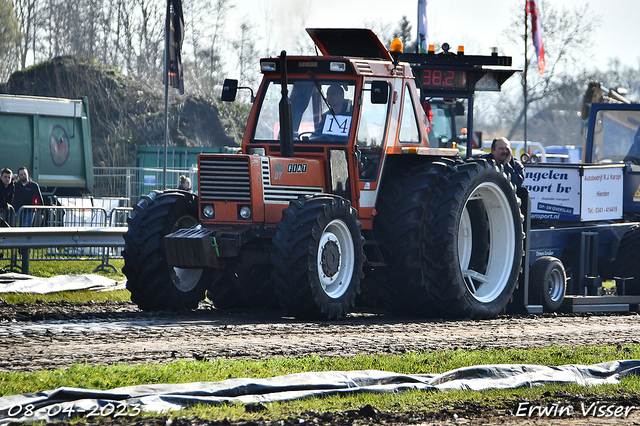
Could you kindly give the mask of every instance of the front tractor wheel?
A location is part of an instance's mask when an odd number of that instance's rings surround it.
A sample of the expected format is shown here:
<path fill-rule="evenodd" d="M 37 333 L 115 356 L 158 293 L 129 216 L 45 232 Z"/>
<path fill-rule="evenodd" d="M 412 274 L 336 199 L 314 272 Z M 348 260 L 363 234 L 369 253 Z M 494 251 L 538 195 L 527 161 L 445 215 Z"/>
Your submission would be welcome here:
<path fill-rule="evenodd" d="M 363 275 L 362 266 L 364 262 L 363 241 L 361 234 L 361 224 L 357 219 L 355 211 L 347 200 L 340 197 L 327 195 L 317 195 L 296 199 L 284 210 L 282 219 L 277 226 L 277 233 L 273 240 L 275 249 L 272 255 L 273 273 L 276 294 L 284 307 L 299 318 L 315 318 L 334 319 L 345 316 L 354 305 L 356 295 L 359 291 L 360 281 Z"/>
<path fill-rule="evenodd" d="M 128 231 L 124 234 L 125 246 L 123 253 L 124 261 L 123 273 L 127 276 L 127 288 L 131 293 L 131 299 L 140 309 L 149 311 L 162 310 L 186 310 L 196 308 L 199 302 L 204 299 L 205 291 L 211 280 L 211 271 L 207 269 L 184 269 L 168 266 L 164 244 L 164 236 L 181 229 L 188 228 L 197 224 L 197 197 L 191 193 L 180 191 L 163 192 L 155 191 L 141 198 L 128 221 Z"/>

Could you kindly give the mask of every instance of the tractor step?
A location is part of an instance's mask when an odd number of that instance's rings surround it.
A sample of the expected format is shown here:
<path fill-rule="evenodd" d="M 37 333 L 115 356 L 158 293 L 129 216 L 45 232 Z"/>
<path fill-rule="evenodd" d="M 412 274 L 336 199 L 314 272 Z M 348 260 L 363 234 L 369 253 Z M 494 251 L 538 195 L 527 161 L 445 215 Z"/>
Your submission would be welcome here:
<path fill-rule="evenodd" d="M 379 242 L 374 239 L 372 231 L 362 231 L 365 238 L 364 247 L 365 254 L 366 256 L 365 265 L 371 267 L 383 267 L 387 265 L 380 251 L 379 246 Z"/>

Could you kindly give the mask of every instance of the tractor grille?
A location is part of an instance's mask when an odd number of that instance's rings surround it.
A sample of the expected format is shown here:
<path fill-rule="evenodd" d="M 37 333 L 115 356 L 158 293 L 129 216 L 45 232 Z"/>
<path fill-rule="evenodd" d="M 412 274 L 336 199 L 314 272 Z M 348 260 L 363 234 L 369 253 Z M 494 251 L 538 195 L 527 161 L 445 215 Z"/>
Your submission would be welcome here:
<path fill-rule="evenodd" d="M 215 156 L 215 157 L 200 158 L 199 183 L 199 194 L 202 201 L 224 201 L 249 202 L 251 198 L 248 156 Z"/>
<path fill-rule="evenodd" d="M 270 177 L 270 168 L 269 159 L 266 157 L 262 157 L 261 161 L 262 169 L 262 176 L 264 196 L 264 202 L 273 201 L 286 202 L 294 200 L 300 196 L 323 192 L 321 187 L 284 186 L 275 186 L 271 184 Z"/>

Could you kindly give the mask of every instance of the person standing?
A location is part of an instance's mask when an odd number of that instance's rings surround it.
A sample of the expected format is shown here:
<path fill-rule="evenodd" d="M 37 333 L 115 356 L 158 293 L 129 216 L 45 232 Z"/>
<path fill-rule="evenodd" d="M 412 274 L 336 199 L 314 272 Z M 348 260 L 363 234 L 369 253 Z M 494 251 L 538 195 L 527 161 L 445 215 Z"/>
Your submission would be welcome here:
<path fill-rule="evenodd" d="M 29 178 L 28 170 L 24 165 L 18 169 L 19 180 L 15 186 L 15 192 L 13 206 L 17 215 L 20 208 L 26 205 L 43 205 L 43 199 L 39 185 L 34 181 Z M 24 212 L 19 218 L 20 226 L 31 226 L 33 218 L 33 210 L 29 210 L 28 212 Z"/>
<path fill-rule="evenodd" d="M 0 179 L 2 182 L 2 186 L 0 186 L 0 209 L 7 210 L 9 206 L 13 204 L 13 200 L 14 196 L 15 188 L 14 182 L 12 180 L 12 171 L 7 168 L 3 168 L 0 173 Z"/>
<path fill-rule="evenodd" d="M 12 171 L 7 168 L 3 168 L 0 172 L 0 179 L 2 183 L 0 186 L 0 217 L 2 220 L 1 226 L 8 226 L 12 221 L 13 212 L 11 213 L 15 189 L 15 186 L 12 177 Z"/>

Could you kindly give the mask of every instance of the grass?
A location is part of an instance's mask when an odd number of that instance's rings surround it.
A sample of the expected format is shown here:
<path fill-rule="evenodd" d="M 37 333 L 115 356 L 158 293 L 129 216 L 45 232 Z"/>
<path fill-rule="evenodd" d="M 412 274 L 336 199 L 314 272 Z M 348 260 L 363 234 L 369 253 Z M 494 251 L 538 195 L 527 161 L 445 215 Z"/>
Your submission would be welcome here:
<path fill-rule="evenodd" d="M 92 271 L 102 263 L 96 260 L 62 260 L 40 261 L 29 261 L 29 275 L 46 278 L 59 275 L 77 275 L 92 274 L 101 275 L 119 281 L 126 279 L 122 271 L 124 263 L 124 259 L 110 259 L 108 263 L 116 268 L 115 272 L 111 270 L 104 272 L 94 272 Z M 5 259 L 0 259 L 0 267 L 8 267 L 9 261 Z M 21 266 L 20 260 L 17 265 Z"/>
<path fill-rule="evenodd" d="M 86 290 L 58 292 L 45 294 L 9 293 L 0 293 L 0 298 L 9 304 L 47 302 L 57 302 L 66 301 L 70 303 L 102 302 L 109 301 L 130 301 L 130 292 L 125 289 L 119 290 L 99 292 Z"/>
<path fill-rule="evenodd" d="M 518 363 L 547 365 L 590 364 L 613 360 L 640 359 L 640 345 L 573 348 L 553 346 L 549 348 L 528 350 L 496 349 L 477 351 L 455 350 L 430 353 L 410 353 L 399 355 L 356 356 L 352 358 L 329 358 L 311 357 L 287 359 L 278 358 L 255 361 L 241 360 L 181 361 L 163 365 L 124 365 L 100 366 L 74 365 L 68 369 L 25 373 L 17 372 L 0 372 L 0 396 L 36 392 L 64 386 L 98 389 L 111 389 L 119 387 L 144 384 L 216 381 L 233 378 L 262 378 L 309 371 L 337 371 L 373 369 L 408 374 L 436 374 L 466 366 L 489 364 Z M 397 394 L 363 394 L 343 396 L 331 396 L 266 404 L 266 411 L 247 413 L 243 405 L 230 404 L 218 405 L 198 405 L 173 413 L 174 416 L 220 420 L 225 418 L 254 420 L 259 417 L 274 419 L 303 416 L 311 410 L 316 413 L 356 410 L 369 404 L 381 411 L 433 413 L 445 408 L 456 409 L 468 403 L 493 413 L 502 410 L 515 410 L 521 401 L 538 401 L 542 404 L 550 404 L 573 399 L 611 401 L 640 400 L 640 377 L 622 378 L 621 384 L 590 387 L 575 385 L 550 385 L 532 388 L 481 391 L 461 390 L 438 392 L 411 391 Z"/>

